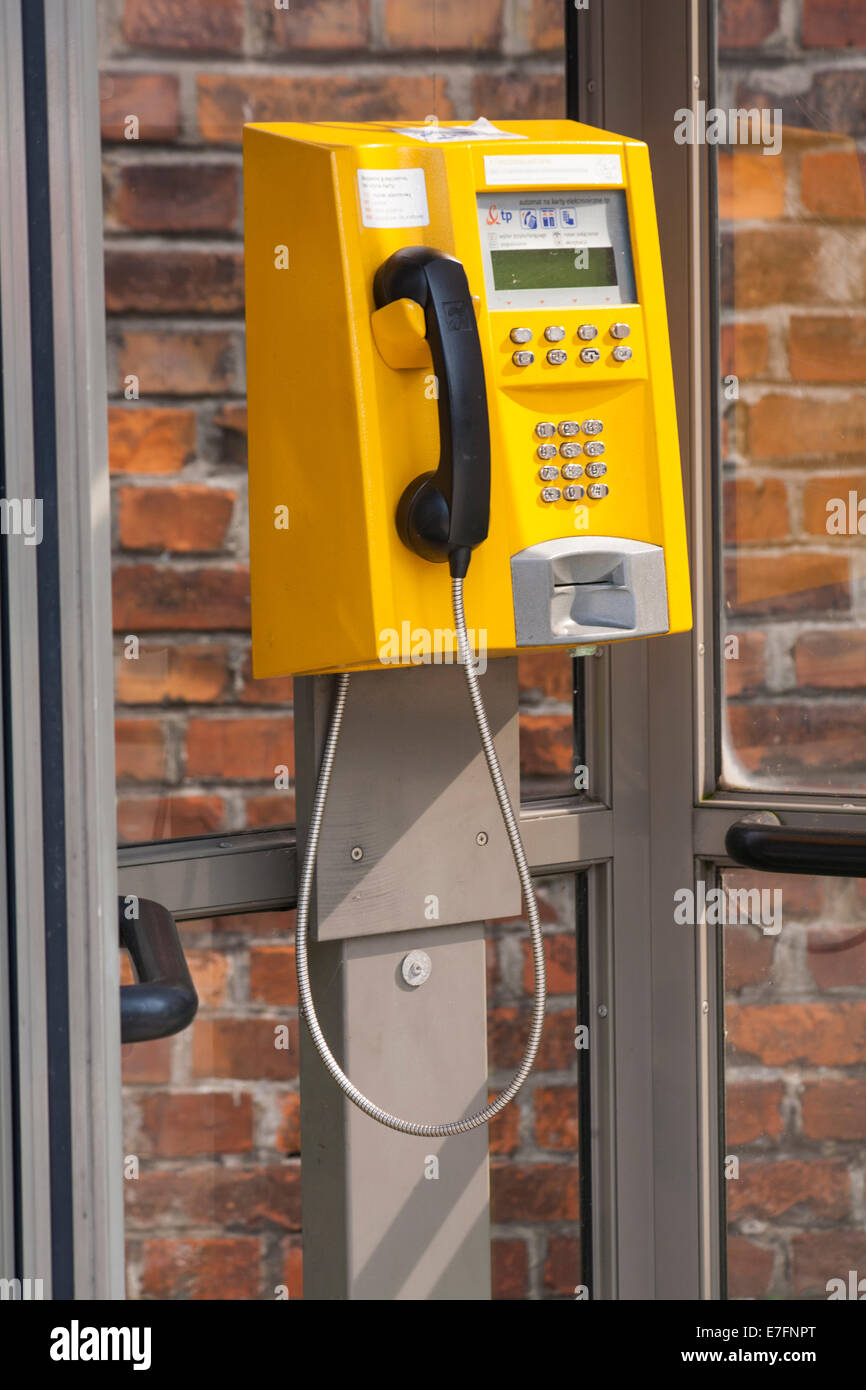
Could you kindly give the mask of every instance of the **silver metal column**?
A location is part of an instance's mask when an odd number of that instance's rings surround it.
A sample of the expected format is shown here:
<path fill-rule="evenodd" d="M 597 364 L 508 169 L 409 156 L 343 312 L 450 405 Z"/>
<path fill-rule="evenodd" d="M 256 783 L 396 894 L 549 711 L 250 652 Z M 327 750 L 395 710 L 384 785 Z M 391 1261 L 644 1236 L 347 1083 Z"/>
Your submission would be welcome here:
<path fill-rule="evenodd" d="M 321 838 L 309 956 L 313 994 L 326 1037 L 351 1080 L 376 1103 L 408 1120 L 441 1124 L 484 1106 L 487 1092 L 484 917 L 514 916 L 520 909 L 519 886 L 459 667 L 426 667 L 353 676 Z M 341 1095 L 301 1024 L 301 1065 L 304 1267 L 306 1299 L 487 1299 L 490 1295 L 487 1127 L 443 1141 L 398 1134 L 374 1122 Z M 295 725 L 299 840 L 302 849 L 330 701 L 330 677 L 297 680 Z M 510 794 L 516 799 L 518 778 L 516 661 L 493 661 L 482 679 L 482 690 Z M 429 978 L 416 989 L 405 982 L 400 965 L 409 951 L 424 950 L 432 963 Z"/>

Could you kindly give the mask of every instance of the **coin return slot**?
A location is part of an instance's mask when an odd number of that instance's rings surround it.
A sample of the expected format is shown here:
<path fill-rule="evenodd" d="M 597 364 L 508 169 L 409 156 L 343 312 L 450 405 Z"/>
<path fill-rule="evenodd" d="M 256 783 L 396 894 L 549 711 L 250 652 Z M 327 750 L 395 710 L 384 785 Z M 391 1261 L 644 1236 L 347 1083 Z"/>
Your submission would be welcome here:
<path fill-rule="evenodd" d="M 663 550 L 658 546 L 623 538 L 595 537 L 544 542 L 513 555 L 511 559 L 517 641 L 519 646 L 564 644 L 615 636 L 639 636 L 668 631 L 668 613 Z"/>

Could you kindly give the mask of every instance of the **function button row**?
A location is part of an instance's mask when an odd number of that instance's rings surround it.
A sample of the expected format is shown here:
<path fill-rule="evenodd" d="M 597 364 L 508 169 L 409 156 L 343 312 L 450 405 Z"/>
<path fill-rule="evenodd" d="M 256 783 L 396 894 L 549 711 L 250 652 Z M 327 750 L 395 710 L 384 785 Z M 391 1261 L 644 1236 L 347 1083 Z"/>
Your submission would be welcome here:
<path fill-rule="evenodd" d="M 520 367 L 526 367 L 532 364 L 535 360 L 535 356 L 533 352 L 529 350 L 518 350 L 513 353 L 512 360 L 515 366 Z"/>
<path fill-rule="evenodd" d="M 565 328 L 560 326 L 549 326 L 544 329 L 544 338 L 549 342 L 553 343 L 560 342 L 565 338 L 566 332 Z"/>
<path fill-rule="evenodd" d="M 524 344 L 532 340 L 532 331 L 524 327 L 513 327 L 510 332 L 510 340 L 517 344 Z"/>
<path fill-rule="evenodd" d="M 553 366 L 564 365 L 568 360 L 568 354 L 565 350 L 559 349 L 552 349 L 547 352 L 547 361 Z"/>
<path fill-rule="evenodd" d="M 630 327 L 627 323 L 618 322 L 611 325 L 609 330 L 611 338 L 618 340 L 627 339 L 630 335 Z"/>
<path fill-rule="evenodd" d="M 577 331 L 579 338 L 584 341 L 592 341 L 598 336 L 598 330 L 596 326 L 591 324 L 581 324 Z"/>
<path fill-rule="evenodd" d="M 618 362 L 624 362 L 630 360 L 633 355 L 632 349 L 627 346 L 617 346 L 613 351 L 613 358 Z"/>
<path fill-rule="evenodd" d="M 599 361 L 601 355 L 598 349 L 590 347 L 586 347 L 581 350 L 579 355 L 582 362 L 586 364 L 593 364 Z"/>

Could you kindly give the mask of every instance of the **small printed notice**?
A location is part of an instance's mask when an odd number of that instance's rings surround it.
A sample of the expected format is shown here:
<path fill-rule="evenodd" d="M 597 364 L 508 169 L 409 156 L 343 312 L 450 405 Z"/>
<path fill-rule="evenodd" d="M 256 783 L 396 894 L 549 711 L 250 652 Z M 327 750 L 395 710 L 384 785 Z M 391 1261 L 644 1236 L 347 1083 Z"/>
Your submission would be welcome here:
<path fill-rule="evenodd" d="M 455 125 L 445 126 L 431 123 L 422 127 L 392 128 L 396 134 L 428 143 L 442 143 L 472 141 L 525 140 L 527 136 L 501 130 L 484 117 L 480 117 L 470 125 Z"/>
<path fill-rule="evenodd" d="M 359 169 L 357 173 L 362 222 L 365 227 L 378 228 L 423 227 L 430 223 L 424 170 L 408 169 Z"/>
<path fill-rule="evenodd" d="M 622 185 L 623 179 L 620 155 L 576 154 L 525 155 L 485 155 L 484 160 L 486 182 L 490 185 L 505 187 L 555 186 L 563 184 L 604 185 Z"/>

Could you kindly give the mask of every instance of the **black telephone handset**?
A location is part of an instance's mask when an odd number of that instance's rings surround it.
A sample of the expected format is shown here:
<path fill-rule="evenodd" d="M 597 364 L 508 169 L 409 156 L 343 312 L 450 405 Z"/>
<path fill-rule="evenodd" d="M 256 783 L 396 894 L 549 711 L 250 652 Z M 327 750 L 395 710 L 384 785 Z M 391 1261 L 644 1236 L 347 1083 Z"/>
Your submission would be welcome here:
<path fill-rule="evenodd" d="M 490 437 L 483 361 L 474 307 L 463 265 L 456 259 L 434 249 L 420 246 L 398 249 L 380 267 L 374 279 L 374 296 L 377 309 L 399 299 L 415 300 L 424 310 L 426 331 L 438 385 L 440 456 L 437 470 L 420 475 L 405 489 L 397 509 L 397 527 L 402 540 L 415 554 L 434 562 L 449 561 L 452 577 L 461 578 L 466 574 L 472 549 L 488 537 L 490 496 Z"/>

